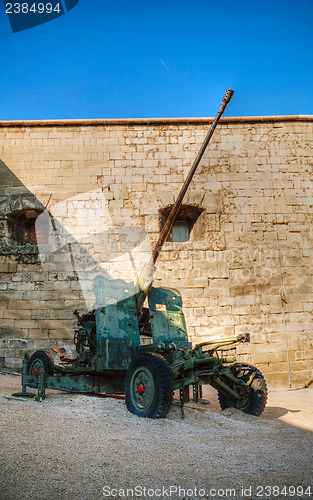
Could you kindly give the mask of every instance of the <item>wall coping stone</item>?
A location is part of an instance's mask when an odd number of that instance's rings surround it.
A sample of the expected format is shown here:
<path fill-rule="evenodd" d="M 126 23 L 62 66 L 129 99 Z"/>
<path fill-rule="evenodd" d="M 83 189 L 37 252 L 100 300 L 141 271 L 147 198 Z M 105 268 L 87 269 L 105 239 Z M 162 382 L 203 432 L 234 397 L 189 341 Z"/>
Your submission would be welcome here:
<path fill-rule="evenodd" d="M 164 125 L 203 124 L 211 123 L 214 118 L 206 117 L 183 117 L 179 118 L 140 118 L 106 119 L 65 119 L 43 120 L 4 120 L 0 121 L 0 127 L 46 127 L 59 126 L 63 127 L 72 126 L 100 126 L 107 125 L 112 126 L 116 125 L 131 126 L 137 125 L 148 126 Z M 223 124 L 248 123 L 293 122 L 313 122 L 313 115 L 284 115 L 270 116 L 259 116 L 225 117 L 221 118 L 220 123 Z"/>

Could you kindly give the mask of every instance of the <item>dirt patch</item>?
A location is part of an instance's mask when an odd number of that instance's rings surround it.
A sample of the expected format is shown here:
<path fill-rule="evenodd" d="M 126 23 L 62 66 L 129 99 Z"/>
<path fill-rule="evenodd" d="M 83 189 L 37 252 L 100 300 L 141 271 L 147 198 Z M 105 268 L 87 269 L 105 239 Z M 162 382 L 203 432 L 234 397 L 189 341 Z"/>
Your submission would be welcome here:
<path fill-rule="evenodd" d="M 173 405 L 168 418 L 159 420 L 139 419 L 127 411 L 123 400 L 49 391 L 45 402 L 8 399 L 13 391 L 19 390 L 19 377 L 0 375 L 1 448 L 0 498 L 6 500 L 33 499 L 119 499 L 123 498 L 222 499 L 269 499 L 313 498 L 313 389 L 270 391 L 268 404 L 262 417 L 254 417 L 235 410 L 220 410 L 215 392 L 209 387 L 204 394 L 210 401 L 209 405 L 186 405 L 184 421 L 178 403 Z"/>

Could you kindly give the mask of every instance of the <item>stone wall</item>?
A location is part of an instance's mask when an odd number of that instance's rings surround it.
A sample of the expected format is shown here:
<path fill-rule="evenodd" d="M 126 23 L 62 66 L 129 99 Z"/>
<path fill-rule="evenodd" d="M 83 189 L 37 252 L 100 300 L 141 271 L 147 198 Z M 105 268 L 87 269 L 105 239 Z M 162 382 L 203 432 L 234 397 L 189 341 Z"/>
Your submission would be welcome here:
<path fill-rule="evenodd" d="M 173 202 L 208 129 L 209 120 L 201 119 L 133 120 L 0 123 L 0 274 L 0 362 L 6 369 L 17 370 L 24 352 L 51 346 L 70 346 L 73 333 L 73 309 L 85 311 L 92 299 L 91 279 L 101 267 L 111 277 L 121 277 L 120 261 L 127 261 L 136 247 L 153 245 L 159 233 L 162 214 Z M 313 117 L 224 118 L 216 131 L 184 200 L 185 211 L 196 210 L 198 215 L 193 223 L 189 242 L 167 242 L 158 262 L 155 284 L 179 289 L 182 294 L 189 335 L 194 343 L 216 335 L 227 336 L 247 332 L 251 334 L 251 343 L 238 345 L 237 352 L 241 359 L 257 365 L 271 384 L 288 384 L 288 351 L 292 386 L 298 386 L 313 379 L 313 339 L 312 334 L 313 286 L 312 177 Z M 38 247 L 32 238 L 32 222 L 39 215 L 49 213 L 57 239 L 49 258 L 38 255 Z M 122 247 L 127 238 L 126 226 L 136 233 L 131 249 Z M 143 251 L 136 261 L 137 272 L 146 255 Z M 133 278 L 131 265 L 123 277 L 126 281 Z M 27 224 L 23 235 L 15 230 L 23 223 Z M 46 249 L 46 236 L 42 236 L 41 248 Z M 58 243 L 63 250 L 55 253 Z"/>

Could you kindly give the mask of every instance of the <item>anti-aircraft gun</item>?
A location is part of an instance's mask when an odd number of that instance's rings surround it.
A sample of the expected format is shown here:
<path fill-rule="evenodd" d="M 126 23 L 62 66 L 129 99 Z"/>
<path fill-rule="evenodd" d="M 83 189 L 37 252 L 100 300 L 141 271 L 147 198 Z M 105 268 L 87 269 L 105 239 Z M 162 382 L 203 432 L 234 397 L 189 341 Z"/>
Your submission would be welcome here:
<path fill-rule="evenodd" d="M 167 416 L 171 405 L 174 390 L 179 389 L 183 404 L 187 388 L 192 385 L 194 400 L 198 401 L 202 386 L 208 384 L 217 389 L 221 408 L 234 407 L 253 415 L 259 415 L 263 412 L 267 398 L 267 386 L 261 373 L 256 367 L 243 363 L 238 363 L 235 358 L 224 354 L 225 350 L 239 342 L 250 342 L 249 334 L 209 340 L 193 347 L 189 341 L 182 306 L 182 297 L 177 289 L 152 287 L 156 261 L 162 248 L 169 235 L 185 194 L 221 116 L 234 93 L 228 88 L 223 98 L 221 105 L 175 202 L 160 233 L 148 264 L 144 266 L 137 283 L 128 283 L 119 279 L 114 280 L 99 276 L 94 279 L 95 310 L 81 316 L 75 310 L 78 326 L 74 339 L 78 356 L 72 359 L 65 357 L 65 349 L 52 349 L 60 354 L 60 365 L 55 365 L 51 354 L 45 351 L 37 351 L 30 357 L 26 355 L 23 362 L 22 381 L 22 392 L 18 395 L 30 395 L 26 391 L 26 386 L 38 389 L 38 397 L 45 398 L 45 388 L 74 392 L 125 394 L 126 405 L 129 411 L 140 417 L 160 418 Z M 151 343 L 142 343 L 143 336 L 150 337 Z M 147 298 L 148 307 L 143 307 Z"/>

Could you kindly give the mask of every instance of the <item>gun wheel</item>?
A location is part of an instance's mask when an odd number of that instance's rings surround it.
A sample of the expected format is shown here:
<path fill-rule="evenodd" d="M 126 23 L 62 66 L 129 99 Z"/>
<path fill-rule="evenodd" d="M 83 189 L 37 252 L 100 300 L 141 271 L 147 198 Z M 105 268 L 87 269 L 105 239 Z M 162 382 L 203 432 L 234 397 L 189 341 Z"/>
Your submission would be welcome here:
<path fill-rule="evenodd" d="M 44 351 L 36 351 L 31 357 L 28 362 L 27 369 L 28 375 L 35 375 L 43 369 L 45 373 L 49 376 L 54 374 L 54 363 L 51 354 Z M 36 386 L 29 386 L 33 388 L 36 388 Z"/>
<path fill-rule="evenodd" d="M 129 366 L 126 374 L 125 385 L 125 401 L 128 410 L 137 416 L 144 418 L 162 418 L 166 417 L 170 409 L 173 395 L 173 379 L 171 369 L 165 360 L 161 355 L 154 353 L 142 353 L 135 358 Z"/>
<path fill-rule="evenodd" d="M 245 413 L 257 416 L 260 416 L 264 410 L 267 400 L 267 386 L 264 377 L 260 371 L 251 365 L 242 363 L 240 372 L 237 377 L 247 382 L 256 369 L 256 373 L 250 385 L 249 389 L 248 396 L 242 398 L 241 400 L 229 399 L 223 394 L 219 392 L 218 395 L 219 403 L 222 410 L 232 407 L 239 409 Z"/>

